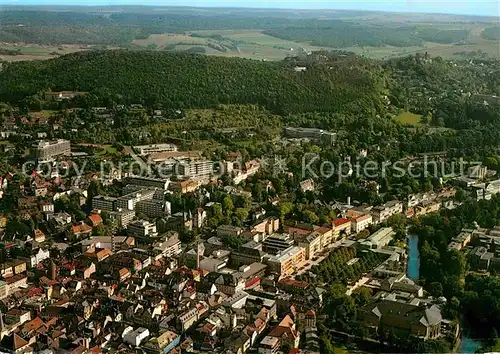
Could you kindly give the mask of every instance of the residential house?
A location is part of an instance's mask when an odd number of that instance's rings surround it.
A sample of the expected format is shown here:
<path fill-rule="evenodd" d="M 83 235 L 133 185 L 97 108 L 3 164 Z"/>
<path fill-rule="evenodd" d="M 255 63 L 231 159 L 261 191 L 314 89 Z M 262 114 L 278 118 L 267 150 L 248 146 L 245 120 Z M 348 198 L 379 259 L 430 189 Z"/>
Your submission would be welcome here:
<path fill-rule="evenodd" d="M 89 223 L 91 227 L 95 227 L 101 225 L 102 225 L 103 221 L 101 216 L 98 214 L 90 214 L 88 217 Z"/>
<path fill-rule="evenodd" d="M 298 348 L 300 339 L 300 333 L 297 331 L 296 326 L 290 315 L 286 315 L 277 326 L 272 329 L 268 334 L 269 338 L 270 337 L 278 338 L 282 347 L 286 346 L 289 349 Z"/>
<path fill-rule="evenodd" d="M 71 231 L 69 236 L 77 240 L 86 238 L 92 235 L 92 227 L 88 225 L 82 221 L 82 222 L 72 226 Z"/>

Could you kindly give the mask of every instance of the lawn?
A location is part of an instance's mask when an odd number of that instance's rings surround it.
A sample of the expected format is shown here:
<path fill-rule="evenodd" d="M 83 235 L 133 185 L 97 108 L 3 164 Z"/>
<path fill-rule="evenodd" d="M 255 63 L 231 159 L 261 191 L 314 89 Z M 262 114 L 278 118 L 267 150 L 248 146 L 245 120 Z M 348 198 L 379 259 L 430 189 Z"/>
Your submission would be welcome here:
<path fill-rule="evenodd" d="M 407 125 L 411 125 L 416 126 L 421 124 L 420 119 L 421 119 L 421 115 L 415 114 L 407 111 L 402 113 L 395 117 L 396 120 L 401 123 Z"/>
<path fill-rule="evenodd" d="M 42 110 L 38 112 L 30 112 L 29 115 L 36 119 L 43 118 L 48 118 L 58 112 L 55 110 Z"/>
<path fill-rule="evenodd" d="M 97 153 L 97 156 L 112 155 L 117 154 L 117 149 L 111 145 L 103 145 L 102 148 L 102 150 Z"/>

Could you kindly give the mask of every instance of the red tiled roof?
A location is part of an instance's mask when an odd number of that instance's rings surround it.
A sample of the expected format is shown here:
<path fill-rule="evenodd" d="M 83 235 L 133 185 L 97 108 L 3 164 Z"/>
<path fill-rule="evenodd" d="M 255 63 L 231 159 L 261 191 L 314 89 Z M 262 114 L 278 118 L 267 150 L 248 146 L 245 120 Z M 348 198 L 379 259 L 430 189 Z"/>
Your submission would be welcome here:
<path fill-rule="evenodd" d="M 78 233 L 90 232 L 92 231 L 92 227 L 84 223 L 76 225 L 75 224 L 72 228 L 73 233 L 77 234 Z"/>
<path fill-rule="evenodd" d="M 102 223 L 103 221 L 100 215 L 98 214 L 92 214 L 87 218 L 89 218 L 92 224 L 95 225 Z"/>
<path fill-rule="evenodd" d="M 340 218 L 335 220 L 334 219 L 333 223 L 335 227 L 338 226 L 342 225 L 346 223 L 347 223 L 351 222 L 347 219 L 345 218 Z"/>

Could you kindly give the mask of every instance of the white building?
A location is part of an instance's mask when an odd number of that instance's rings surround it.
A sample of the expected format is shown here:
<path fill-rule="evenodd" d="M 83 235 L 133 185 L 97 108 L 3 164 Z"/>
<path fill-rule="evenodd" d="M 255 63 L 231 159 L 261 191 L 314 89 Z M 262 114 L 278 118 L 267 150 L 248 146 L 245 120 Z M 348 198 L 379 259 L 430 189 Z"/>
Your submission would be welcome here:
<path fill-rule="evenodd" d="M 127 229 L 127 233 L 132 236 L 143 237 L 155 237 L 158 235 L 155 224 L 145 220 L 138 220 L 132 222 L 128 224 Z"/>
<path fill-rule="evenodd" d="M 124 334 L 123 338 L 124 342 L 128 343 L 136 347 L 140 345 L 142 341 L 150 335 L 150 331 L 146 328 L 140 327 L 135 330 L 131 331 L 130 331 Z"/>
<path fill-rule="evenodd" d="M 206 178 L 210 177 L 213 173 L 213 162 L 209 160 L 194 160 L 190 161 L 182 161 L 178 162 L 175 166 L 175 173 L 178 177 L 187 178 Z"/>
<path fill-rule="evenodd" d="M 177 146 L 173 144 L 153 144 L 151 145 L 144 145 L 134 146 L 134 150 L 141 156 L 148 155 L 152 153 L 167 152 L 177 151 Z"/>
<path fill-rule="evenodd" d="M 50 258 L 50 253 L 48 249 L 46 250 L 39 248 L 37 252 L 29 257 L 29 264 L 30 268 L 34 268 L 35 267 L 44 260 Z"/>

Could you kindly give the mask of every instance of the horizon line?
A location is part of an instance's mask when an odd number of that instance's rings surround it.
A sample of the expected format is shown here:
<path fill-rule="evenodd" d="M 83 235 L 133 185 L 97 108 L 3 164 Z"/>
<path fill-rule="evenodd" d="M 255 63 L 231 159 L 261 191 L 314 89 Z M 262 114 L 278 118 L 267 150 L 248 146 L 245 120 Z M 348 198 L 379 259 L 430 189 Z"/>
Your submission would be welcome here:
<path fill-rule="evenodd" d="M 304 11 L 328 11 L 351 12 L 358 12 L 386 14 L 426 15 L 452 16 L 473 17 L 478 17 L 485 18 L 500 19 L 500 13 L 497 15 L 473 14 L 438 12 L 417 12 L 401 10 L 369 10 L 358 8 L 359 9 L 336 8 L 308 8 L 286 7 L 264 7 L 242 6 L 228 6 L 210 5 L 202 6 L 180 5 L 167 5 L 145 4 L 115 4 L 97 5 L 75 4 L 27 4 L 19 3 L 19 0 L 14 0 L 10 3 L 0 5 L 0 9 L 7 7 L 65 7 L 69 8 L 73 7 L 78 8 L 106 8 L 123 7 L 156 8 L 199 9 L 233 9 L 237 10 L 246 9 L 270 11 L 277 10 Z"/>

